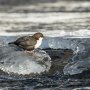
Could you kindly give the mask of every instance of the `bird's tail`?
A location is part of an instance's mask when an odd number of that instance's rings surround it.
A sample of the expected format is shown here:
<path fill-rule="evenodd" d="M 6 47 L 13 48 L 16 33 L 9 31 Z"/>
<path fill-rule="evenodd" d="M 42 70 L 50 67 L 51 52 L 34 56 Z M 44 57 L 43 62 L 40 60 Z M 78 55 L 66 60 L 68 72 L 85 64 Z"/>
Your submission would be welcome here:
<path fill-rule="evenodd" d="M 15 42 L 10 42 L 7 44 L 11 45 L 16 43 Z"/>

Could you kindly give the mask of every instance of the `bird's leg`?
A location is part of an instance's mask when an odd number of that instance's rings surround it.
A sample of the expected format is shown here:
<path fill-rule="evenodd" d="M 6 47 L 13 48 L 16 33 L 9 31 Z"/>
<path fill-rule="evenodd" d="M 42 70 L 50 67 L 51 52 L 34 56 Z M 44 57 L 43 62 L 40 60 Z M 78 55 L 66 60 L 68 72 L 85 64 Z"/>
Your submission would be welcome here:
<path fill-rule="evenodd" d="M 26 53 L 28 53 L 32 54 L 34 52 L 32 51 L 25 50 Z"/>

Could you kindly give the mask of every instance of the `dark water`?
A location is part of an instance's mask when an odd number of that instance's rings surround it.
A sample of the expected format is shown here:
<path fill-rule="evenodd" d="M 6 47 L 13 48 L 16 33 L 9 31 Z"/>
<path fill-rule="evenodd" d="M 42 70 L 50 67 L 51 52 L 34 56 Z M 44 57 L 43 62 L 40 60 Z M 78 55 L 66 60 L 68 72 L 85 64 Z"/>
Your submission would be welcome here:
<path fill-rule="evenodd" d="M 0 6 L 1 4 L 0 11 L 3 12 L 10 12 L 8 13 L 12 12 L 15 13 L 15 12 L 19 13 L 17 12 L 22 13 L 27 13 L 31 12 L 29 13 L 33 12 L 37 13 L 37 12 L 41 13 L 42 12 L 46 13 L 51 12 L 63 12 L 61 13 L 65 12 L 69 13 L 70 12 L 83 12 L 81 13 L 86 12 L 90 12 L 90 1 L 88 0 L 36 0 L 38 1 L 34 0 L 18 0 L 20 1 L 16 0 L 0 0 Z"/>

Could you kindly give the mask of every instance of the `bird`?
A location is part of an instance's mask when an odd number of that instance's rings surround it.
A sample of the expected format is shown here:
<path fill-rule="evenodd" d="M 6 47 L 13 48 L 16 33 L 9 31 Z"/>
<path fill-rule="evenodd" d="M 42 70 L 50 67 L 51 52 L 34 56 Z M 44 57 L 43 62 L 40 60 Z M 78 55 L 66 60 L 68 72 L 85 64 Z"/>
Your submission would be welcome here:
<path fill-rule="evenodd" d="M 14 42 L 10 42 L 8 43 L 9 45 L 13 44 L 27 51 L 33 51 L 35 49 L 39 48 L 39 47 L 42 43 L 42 41 L 44 37 L 44 35 L 42 33 L 38 32 L 33 35 L 31 36 L 23 36 L 19 38 L 15 41 Z"/>

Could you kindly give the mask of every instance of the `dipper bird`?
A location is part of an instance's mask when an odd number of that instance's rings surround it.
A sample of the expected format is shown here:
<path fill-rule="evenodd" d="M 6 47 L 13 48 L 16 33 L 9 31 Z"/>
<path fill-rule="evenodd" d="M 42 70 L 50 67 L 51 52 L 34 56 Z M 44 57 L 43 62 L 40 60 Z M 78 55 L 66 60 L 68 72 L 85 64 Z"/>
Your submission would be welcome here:
<path fill-rule="evenodd" d="M 23 49 L 28 51 L 32 51 L 40 46 L 42 42 L 42 40 L 44 37 L 42 33 L 38 32 L 39 33 L 36 33 L 32 36 L 23 36 L 17 39 L 16 41 L 8 43 L 9 44 L 14 44 L 21 48 L 23 48 Z"/>

